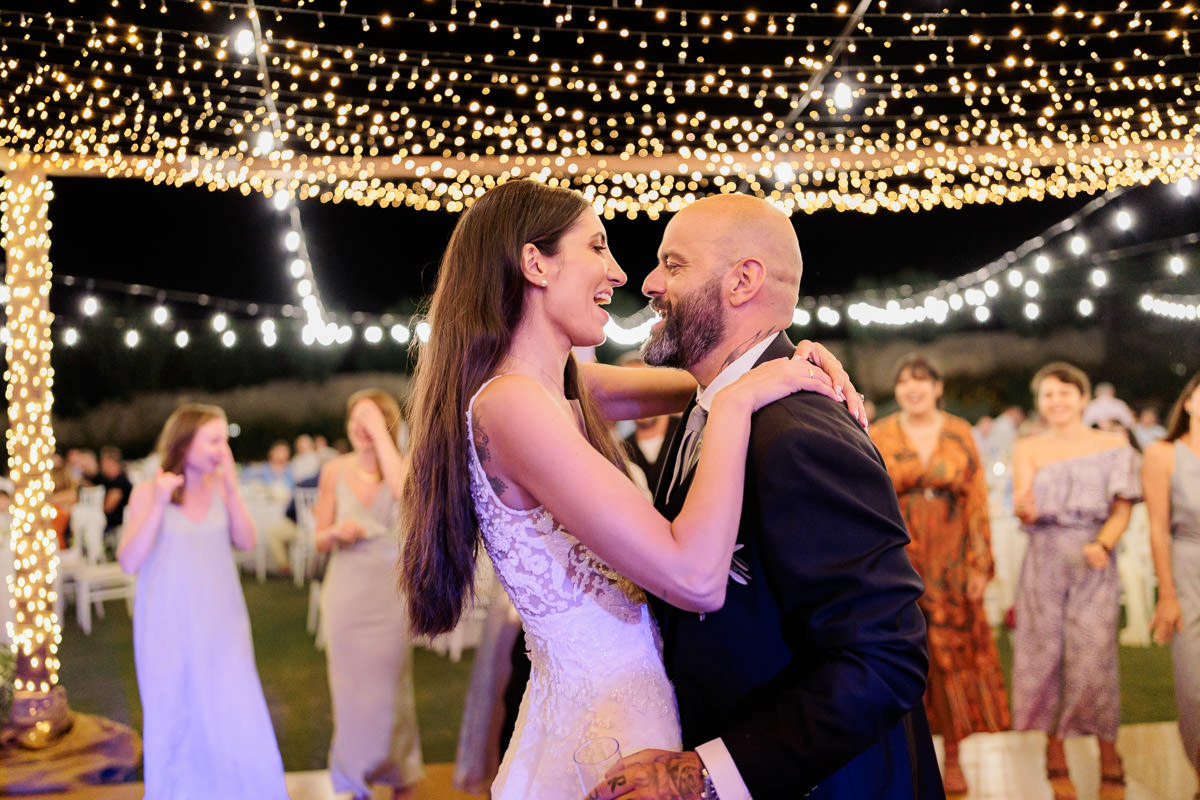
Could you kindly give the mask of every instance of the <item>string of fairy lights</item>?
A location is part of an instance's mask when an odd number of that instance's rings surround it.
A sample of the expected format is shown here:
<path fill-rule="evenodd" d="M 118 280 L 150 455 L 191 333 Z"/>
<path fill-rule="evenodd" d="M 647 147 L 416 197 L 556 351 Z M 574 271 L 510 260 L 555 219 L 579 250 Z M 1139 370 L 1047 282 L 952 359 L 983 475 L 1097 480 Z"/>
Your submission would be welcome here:
<path fill-rule="evenodd" d="M 57 685 L 59 624 L 53 613 L 56 558 L 47 493 L 53 440 L 48 202 L 58 175 L 130 178 L 269 196 L 284 217 L 283 246 L 298 305 L 275 308 L 221 301 L 208 323 L 224 347 L 236 347 L 241 319 L 252 320 L 268 348 L 295 322 L 301 342 L 318 347 L 347 344 L 360 326 L 366 343 L 407 345 L 429 335 L 424 320 L 332 314 L 319 296 L 300 222 L 298 203 L 308 199 L 459 212 L 498 182 L 524 176 L 579 190 L 606 217 L 668 214 L 703 194 L 740 190 L 766 197 L 791 214 L 829 208 L 870 213 L 1097 194 L 1094 215 L 1125 188 L 1161 181 L 1183 187 L 1200 178 L 1200 59 L 1190 42 L 1200 31 L 1200 10 L 1189 0 L 1124 1 L 1102 11 L 1067 0 L 1044 12 L 1015 1 L 999 14 L 886 0 L 854 6 L 845 0 L 765 3 L 753 11 L 624 0 L 582 4 L 548 0 L 427 0 L 402 14 L 347 0 L 107 0 L 10 0 L 0 12 L 0 162 L 4 167 L 5 328 L 10 399 L 7 444 L 13 481 L 14 621 L 9 631 L 18 660 L 17 691 L 45 696 Z M 1046 277 L 1085 263 L 1092 293 L 1113 285 L 1106 267 L 1128 253 L 1090 251 L 1079 218 L 954 281 L 888 298 L 869 295 L 817 298 L 795 310 L 798 325 L 899 327 L 966 317 L 984 325 L 1004 293 L 1021 297 L 1027 318 L 1040 318 Z M 206 303 L 143 286 L 156 299 L 147 324 L 172 331 L 176 346 L 187 347 L 191 336 L 177 304 Z M 1197 295 L 1145 293 L 1138 304 L 1145 312 L 1185 321 L 1197 319 Z M 1167 273 L 1186 273 L 1188 240 L 1145 243 L 1167 256 Z M 610 324 L 610 339 L 632 344 L 651 322 L 644 313 Z M 65 320 L 56 330 L 63 346 L 78 346 L 82 331 Z M 93 293 L 82 300 L 81 314 L 103 314 L 101 299 Z M 1076 307 L 1084 317 L 1096 309 L 1084 283 Z M 121 337 L 129 348 L 141 345 L 141 331 L 130 324 Z"/>
<path fill-rule="evenodd" d="M 795 326 L 820 330 L 846 324 L 890 330 L 922 324 L 939 326 L 962 318 L 967 325 L 992 323 L 997 302 L 1017 299 L 1024 317 L 1031 322 L 1040 319 L 1045 302 L 1069 302 L 1062 293 L 1052 299 L 1047 282 L 1066 273 L 1074 276 L 1072 305 L 1078 318 L 1086 319 L 1097 313 L 1097 297 L 1118 287 L 1122 280 L 1111 270 L 1132 258 L 1157 264 L 1159 286 L 1168 286 L 1191 271 L 1191 263 L 1200 256 L 1200 231 L 1097 248 L 1088 232 L 1089 226 L 1110 226 L 1113 231 L 1128 232 L 1139 226 L 1136 209 L 1123 201 L 1125 190 L 1115 190 L 1101 196 L 994 261 L 926 288 L 896 287 L 849 294 L 806 297 L 793 315 Z M 180 350 L 195 344 L 197 335 L 209 335 L 230 349 L 241 341 L 236 329 L 255 328 L 263 347 L 273 348 L 286 328 L 304 345 L 347 345 L 357 337 L 369 345 L 413 346 L 428 339 L 430 329 L 419 314 L 329 313 L 324 336 L 316 337 L 306 320 L 307 307 L 297 304 L 265 304 L 126 283 L 59 274 L 54 282 L 80 292 L 76 310 L 59 315 L 58 344 L 70 349 L 84 345 L 81 321 L 103 319 L 106 310 L 102 296 L 146 298 L 149 303 L 142 322 L 123 311 L 111 318 L 127 348 L 141 347 L 148 329 L 173 331 L 171 339 Z M 1141 292 L 1136 306 L 1143 311 L 1179 321 L 1197 322 L 1200 299 L 1194 295 Z M 625 347 L 642 343 L 657 316 L 645 309 L 627 317 L 612 317 L 606 331 L 612 343 Z M 1167 195 L 1184 204 L 1197 193 L 1197 183 L 1185 178 L 1171 187 Z M 290 229 L 281 239 L 281 252 L 289 258 L 298 237 Z M 302 278 L 294 286 L 299 303 L 317 290 L 304 284 Z M 278 208 L 283 206 L 277 194 L 269 201 Z M 1141 286 L 1141 277 L 1123 282 Z M 186 315 L 176 309 L 191 308 Z"/>
<path fill-rule="evenodd" d="M 215 2 L 211 0 L 115 0 L 93 18 L 66 0 L 0 11 L 0 145 L 33 154 L 47 170 L 266 192 L 281 190 L 293 197 L 459 211 L 496 181 L 534 174 L 578 188 L 609 216 L 669 213 L 699 194 L 740 188 L 773 198 L 789 210 L 843 209 L 869 212 L 1053 197 L 1198 176 L 1194 142 L 1200 120 L 1200 60 L 1190 45 L 1200 28 L 1200 11 L 1191 3 L 1123 4 L 1102 11 L 1064 2 L 1043 12 L 1016 3 L 1000 13 L 877 2 L 860 15 L 846 2 L 823 2 L 751 11 L 622 1 L 603 4 L 434 0 L 404 14 L 354 9 L 344 2 Z"/>
<path fill-rule="evenodd" d="M 8 405 L 7 445 L 9 476 L 13 483 L 11 545 L 15 567 L 7 585 L 14 614 L 6 629 L 17 661 L 15 691 L 46 695 L 58 682 L 60 626 L 54 611 L 58 563 L 56 534 L 51 524 L 54 512 L 47 500 L 53 489 L 50 473 L 55 446 L 51 423 L 53 371 L 50 359 L 51 350 L 49 297 L 50 279 L 48 207 L 54 193 L 49 181 L 34 171 L 6 169 L 0 200 L 0 236 L 11 268 L 5 272 Z"/>

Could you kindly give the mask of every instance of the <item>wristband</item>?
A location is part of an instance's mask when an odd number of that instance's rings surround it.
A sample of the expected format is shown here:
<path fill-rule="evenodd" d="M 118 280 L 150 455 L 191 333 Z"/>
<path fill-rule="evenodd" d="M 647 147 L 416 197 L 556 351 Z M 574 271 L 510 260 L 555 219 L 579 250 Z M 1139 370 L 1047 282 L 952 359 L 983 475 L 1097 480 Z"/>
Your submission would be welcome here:
<path fill-rule="evenodd" d="M 701 770 L 702 786 L 700 796 L 700 800 L 720 800 L 719 796 L 714 785 L 709 772 L 701 761 Z"/>

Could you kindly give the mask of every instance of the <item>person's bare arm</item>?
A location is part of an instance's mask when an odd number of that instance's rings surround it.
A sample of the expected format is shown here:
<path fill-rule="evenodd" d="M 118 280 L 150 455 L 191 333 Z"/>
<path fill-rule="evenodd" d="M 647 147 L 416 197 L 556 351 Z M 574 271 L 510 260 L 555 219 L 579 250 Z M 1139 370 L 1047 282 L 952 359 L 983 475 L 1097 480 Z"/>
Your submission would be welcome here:
<path fill-rule="evenodd" d="M 1018 440 L 1014 446 L 1012 462 L 1013 476 L 1012 497 L 1014 514 L 1023 523 L 1032 524 L 1038 517 L 1033 489 L 1034 477 L 1036 470 L 1032 442 L 1028 440 Z"/>
<path fill-rule="evenodd" d="M 132 492 L 125 514 L 121 537 L 116 554 L 118 562 L 126 573 L 133 574 L 138 571 L 153 548 L 161 526 L 163 514 L 173 491 L 184 483 L 183 475 L 159 469 L 153 481 L 139 484 Z"/>
<path fill-rule="evenodd" d="M 666 368 L 623 367 L 593 363 L 579 364 L 581 378 L 609 420 L 635 419 L 681 412 L 695 393 L 696 381 L 686 371 Z M 855 389 L 840 361 L 824 345 L 803 339 L 796 347 L 793 357 L 810 363 L 814 366 L 813 377 L 820 376 L 820 383 L 814 382 L 805 390 L 820 392 L 844 403 L 864 427 L 867 423 L 863 398 Z"/>
<path fill-rule="evenodd" d="M 1160 644 L 1169 643 L 1177 632 L 1183 632 L 1182 615 L 1172 571 L 1170 525 L 1170 481 L 1174 463 L 1172 443 L 1156 442 L 1147 447 L 1142 469 L 1143 496 L 1148 514 L 1151 550 L 1158 587 L 1158 598 L 1150 626 L 1153 639 Z"/>
<path fill-rule="evenodd" d="M 804 364 L 781 358 L 757 368 L 715 396 L 706 426 L 698 466 L 686 504 L 672 523 L 661 516 L 628 478 L 589 444 L 557 402 L 538 382 L 524 375 L 508 375 L 491 382 L 474 402 L 472 424 L 477 455 L 497 495 L 504 495 L 510 484 L 546 507 L 565 528 L 617 571 L 670 603 L 689 610 L 710 611 L 722 606 L 741 509 L 746 451 L 751 414 L 761 406 L 796 390 L 807 377 Z"/>

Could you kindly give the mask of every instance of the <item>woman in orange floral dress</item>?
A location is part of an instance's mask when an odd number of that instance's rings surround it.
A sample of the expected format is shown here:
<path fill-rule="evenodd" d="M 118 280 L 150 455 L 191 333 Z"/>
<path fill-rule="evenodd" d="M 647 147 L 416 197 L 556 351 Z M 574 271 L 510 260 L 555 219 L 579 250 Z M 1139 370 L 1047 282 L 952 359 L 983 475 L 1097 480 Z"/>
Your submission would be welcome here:
<path fill-rule="evenodd" d="M 1006 730 L 1010 724 L 1009 708 L 996 646 L 981 603 L 984 590 L 993 573 L 986 480 L 969 423 L 940 410 L 943 385 L 937 367 L 925 356 L 911 355 L 900 361 L 893 389 L 901 411 L 877 422 L 870 431 L 893 481 L 912 541 L 908 547 L 910 558 L 927 586 L 920 604 L 927 620 L 930 667 L 925 702 L 932 730 L 943 735 L 945 744 L 945 788 L 949 794 L 963 794 L 968 787 L 959 762 L 959 742 L 972 733 Z"/>

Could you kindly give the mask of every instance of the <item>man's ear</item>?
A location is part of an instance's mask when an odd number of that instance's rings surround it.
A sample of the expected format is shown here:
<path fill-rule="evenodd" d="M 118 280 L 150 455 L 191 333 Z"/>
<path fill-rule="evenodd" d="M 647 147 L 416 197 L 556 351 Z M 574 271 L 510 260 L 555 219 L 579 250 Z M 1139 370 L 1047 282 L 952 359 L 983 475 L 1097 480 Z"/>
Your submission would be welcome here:
<path fill-rule="evenodd" d="M 766 278 L 766 269 L 762 262 L 755 258 L 744 258 L 737 262 L 730 270 L 731 287 L 730 292 L 730 305 L 736 308 L 754 299 L 765 284 Z"/>
<path fill-rule="evenodd" d="M 525 243 L 521 251 L 521 271 L 527 281 L 536 286 L 546 287 L 549 276 L 545 256 L 533 243 Z"/>

